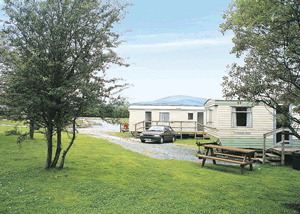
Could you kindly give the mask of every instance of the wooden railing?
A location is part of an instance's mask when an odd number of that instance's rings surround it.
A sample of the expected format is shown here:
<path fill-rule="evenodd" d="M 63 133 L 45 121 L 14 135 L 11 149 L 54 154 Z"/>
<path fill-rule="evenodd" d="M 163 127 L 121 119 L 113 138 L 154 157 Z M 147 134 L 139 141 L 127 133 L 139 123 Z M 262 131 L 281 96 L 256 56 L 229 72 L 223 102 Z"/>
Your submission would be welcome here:
<path fill-rule="evenodd" d="M 146 123 L 150 123 L 153 125 L 166 125 L 172 127 L 172 129 L 176 132 L 180 134 L 180 138 L 182 139 L 182 135 L 187 132 L 192 133 L 190 132 L 194 133 L 196 139 L 196 137 L 197 133 L 201 132 L 205 132 L 215 137 L 219 138 L 218 136 L 219 130 L 213 127 L 204 125 L 198 122 L 194 121 L 142 121 L 135 124 L 135 136 L 137 136 L 137 133 L 140 132 L 145 131 L 147 127 L 146 128 Z M 190 130 L 194 130 L 192 131 L 184 131 L 188 129 Z M 185 125 L 187 124 L 192 124 L 189 126 Z"/>
<path fill-rule="evenodd" d="M 288 138 L 288 140 L 285 139 L 285 131 L 291 132 L 292 131 L 288 128 L 286 128 L 282 127 L 267 133 L 263 134 L 263 164 L 265 163 L 266 159 L 266 152 L 268 149 L 276 147 L 281 146 L 281 164 L 284 165 L 285 159 L 284 148 L 285 150 L 285 144 L 286 142 L 290 143 L 291 142 Z M 281 138 L 282 140 L 278 142 L 274 145 L 268 148 L 266 148 L 266 138 L 269 136 L 271 136 L 278 133 L 282 133 Z M 299 131 L 300 129 L 297 128 L 296 131 Z"/>

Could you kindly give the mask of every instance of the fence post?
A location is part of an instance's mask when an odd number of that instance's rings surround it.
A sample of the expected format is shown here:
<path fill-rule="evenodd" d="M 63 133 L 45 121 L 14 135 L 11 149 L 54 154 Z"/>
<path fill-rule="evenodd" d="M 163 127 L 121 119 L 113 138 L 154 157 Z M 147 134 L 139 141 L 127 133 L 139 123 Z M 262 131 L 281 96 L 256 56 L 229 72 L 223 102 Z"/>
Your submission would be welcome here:
<path fill-rule="evenodd" d="M 135 137 L 137 137 L 137 124 L 135 124 Z"/>
<path fill-rule="evenodd" d="M 181 124 L 181 141 L 182 139 L 182 122 L 180 122 Z"/>
<path fill-rule="evenodd" d="M 263 140 L 263 164 L 265 164 L 266 154 L 266 136 L 267 135 L 263 134 L 264 139 Z"/>
<path fill-rule="evenodd" d="M 197 122 L 195 122 L 195 138 L 196 140 L 197 130 Z"/>
<path fill-rule="evenodd" d="M 281 157 L 281 165 L 284 166 L 285 160 L 284 148 L 285 134 L 283 130 L 282 137 L 282 141 L 281 150 L 282 148 L 281 154 L 282 152 Z"/>

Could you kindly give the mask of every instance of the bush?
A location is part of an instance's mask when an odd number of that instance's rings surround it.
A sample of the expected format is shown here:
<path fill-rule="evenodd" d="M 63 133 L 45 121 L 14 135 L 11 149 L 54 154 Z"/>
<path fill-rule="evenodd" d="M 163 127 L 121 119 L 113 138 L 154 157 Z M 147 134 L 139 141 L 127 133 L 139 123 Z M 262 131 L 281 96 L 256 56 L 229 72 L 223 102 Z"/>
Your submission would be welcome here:
<path fill-rule="evenodd" d="M 21 135 L 21 133 L 22 132 L 18 131 L 18 127 L 16 125 L 13 130 L 11 130 L 5 131 L 5 135 L 7 136 L 16 135 Z"/>

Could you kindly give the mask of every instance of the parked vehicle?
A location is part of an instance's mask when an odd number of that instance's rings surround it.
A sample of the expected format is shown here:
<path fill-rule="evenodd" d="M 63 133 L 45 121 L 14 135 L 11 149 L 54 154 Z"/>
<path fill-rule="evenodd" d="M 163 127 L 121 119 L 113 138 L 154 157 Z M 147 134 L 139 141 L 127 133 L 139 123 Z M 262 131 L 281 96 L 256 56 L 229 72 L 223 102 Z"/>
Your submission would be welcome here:
<path fill-rule="evenodd" d="M 169 126 L 165 126 L 161 125 L 160 126 L 156 125 L 152 126 L 146 131 L 140 134 L 140 138 L 141 142 L 146 142 L 146 141 L 163 143 L 168 141 L 170 142 L 174 142 L 176 139 L 176 134 L 173 129 Z"/>

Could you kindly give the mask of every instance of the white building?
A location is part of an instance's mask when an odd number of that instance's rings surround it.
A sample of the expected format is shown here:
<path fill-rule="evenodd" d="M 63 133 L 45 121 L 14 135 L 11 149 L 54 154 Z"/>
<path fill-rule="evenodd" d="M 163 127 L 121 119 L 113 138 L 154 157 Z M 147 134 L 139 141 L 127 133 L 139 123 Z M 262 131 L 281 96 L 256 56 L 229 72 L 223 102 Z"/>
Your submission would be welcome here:
<path fill-rule="evenodd" d="M 140 132 L 152 125 L 170 125 L 174 130 L 178 132 L 191 133 L 196 131 L 203 132 L 203 127 L 198 124 L 205 124 L 206 119 L 205 116 L 205 112 L 204 103 L 206 99 L 184 96 L 173 96 L 165 98 L 152 102 L 142 103 L 138 103 L 130 105 L 129 110 L 130 115 L 129 118 L 129 131 L 136 131 Z"/>

